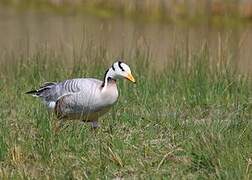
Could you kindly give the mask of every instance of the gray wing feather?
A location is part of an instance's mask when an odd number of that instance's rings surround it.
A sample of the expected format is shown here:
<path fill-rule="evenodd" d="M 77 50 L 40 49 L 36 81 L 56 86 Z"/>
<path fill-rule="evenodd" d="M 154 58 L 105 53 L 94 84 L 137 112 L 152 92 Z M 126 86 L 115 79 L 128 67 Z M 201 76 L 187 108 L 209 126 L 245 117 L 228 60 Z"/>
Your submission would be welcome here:
<path fill-rule="evenodd" d="M 39 97 L 43 99 L 43 100 L 48 106 L 52 102 L 56 103 L 56 101 L 63 97 L 67 95 L 72 95 L 72 96 L 75 100 L 79 98 L 86 100 L 84 101 L 89 101 L 90 99 L 94 94 L 97 89 L 101 86 L 102 82 L 102 81 L 96 79 L 90 78 L 80 78 L 76 79 L 72 79 L 57 83 L 52 82 L 48 82 L 44 84 L 37 90 L 27 92 L 28 94 L 32 94 Z"/>
<path fill-rule="evenodd" d="M 71 94 L 78 94 L 80 91 L 84 97 L 92 94 L 92 92 L 91 91 L 98 87 L 102 84 L 102 81 L 90 78 L 78 78 L 80 79 L 75 79 L 67 80 L 57 84 L 54 89 L 51 90 L 50 93 L 52 96 L 52 100 L 56 101 L 58 99 L 63 96 Z"/>
<path fill-rule="evenodd" d="M 71 80 L 67 80 L 61 83 L 60 86 L 61 89 L 66 92 L 71 93 L 79 92 L 80 90 L 80 86 L 79 88 L 80 84 L 79 86 L 80 80 L 78 79 L 73 79 Z"/>

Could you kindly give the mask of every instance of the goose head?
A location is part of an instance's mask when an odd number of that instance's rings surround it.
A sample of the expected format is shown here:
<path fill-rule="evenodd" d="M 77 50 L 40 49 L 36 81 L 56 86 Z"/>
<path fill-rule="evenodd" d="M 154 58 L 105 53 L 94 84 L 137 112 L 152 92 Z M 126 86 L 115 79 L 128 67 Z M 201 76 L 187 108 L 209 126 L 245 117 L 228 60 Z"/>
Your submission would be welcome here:
<path fill-rule="evenodd" d="M 131 72 L 131 70 L 129 66 L 123 62 L 121 61 L 117 61 L 112 64 L 112 65 L 106 72 L 104 78 L 103 86 L 107 86 L 108 82 L 111 80 L 115 80 L 124 78 L 134 83 L 136 83 L 136 82 Z"/>

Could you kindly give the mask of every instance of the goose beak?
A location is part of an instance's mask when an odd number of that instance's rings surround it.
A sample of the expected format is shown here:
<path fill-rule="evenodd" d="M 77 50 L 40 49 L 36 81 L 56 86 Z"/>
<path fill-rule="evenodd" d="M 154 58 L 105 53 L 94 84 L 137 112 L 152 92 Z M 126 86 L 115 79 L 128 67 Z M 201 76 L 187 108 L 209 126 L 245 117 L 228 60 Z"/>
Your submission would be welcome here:
<path fill-rule="evenodd" d="M 133 74 L 128 74 L 126 77 L 126 78 L 134 83 L 136 83 L 135 78 L 131 75 Z"/>

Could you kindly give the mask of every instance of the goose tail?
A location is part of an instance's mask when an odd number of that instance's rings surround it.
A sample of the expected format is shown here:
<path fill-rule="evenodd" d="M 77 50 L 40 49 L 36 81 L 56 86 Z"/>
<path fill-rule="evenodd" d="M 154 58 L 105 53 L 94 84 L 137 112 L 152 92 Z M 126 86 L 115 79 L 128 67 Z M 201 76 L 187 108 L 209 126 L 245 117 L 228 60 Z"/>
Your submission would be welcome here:
<path fill-rule="evenodd" d="M 39 97 L 38 96 L 37 92 L 38 94 L 38 90 L 30 90 L 32 91 L 28 91 L 24 93 L 27 94 L 31 95 L 35 97 Z"/>
<path fill-rule="evenodd" d="M 44 96 L 45 92 L 49 90 L 55 85 L 58 83 L 50 82 L 46 82 L 48 83 L 43 84 L 40 88 L 36 90 L 31 90 L 24 93 L 27 94 L 31 95 L 35 97 L 39 97 Z"/>

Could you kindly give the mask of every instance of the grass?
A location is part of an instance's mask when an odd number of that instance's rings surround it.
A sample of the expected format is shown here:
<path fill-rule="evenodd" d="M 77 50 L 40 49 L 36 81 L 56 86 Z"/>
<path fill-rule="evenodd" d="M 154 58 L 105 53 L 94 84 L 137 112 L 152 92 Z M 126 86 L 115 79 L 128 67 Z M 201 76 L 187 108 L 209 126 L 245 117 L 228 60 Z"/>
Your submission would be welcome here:
<path fill-rule="evenodd" d="M 53 129 L 54 118 L 38 100 L 23 94 L 27 91 L 45 81 L 58 81 L 68 78 L 85 76 L 102 78 L 104 72 L 112 61 L 111 57 L 105 56 L 107 50 L 102 48 L 95 54 L 87 54 L 80 56 L 73 54 L 74 62 L 70 68 L 65 67 L 61 57 L 53 52 L 43 49 L 33 55 L 28 55 L 24 53 L 13 53 L 6 57 L 6 62 L 10 60 L 14 63 L 5 63 L 1 68 L 0 93 L 0 164 L 0 175 L 1 179 L 61 179 L 83 179 L 139 178 L 143 179 L 147 178 L 196 179 L 250 179 L 252 174 L 251 164 L 252 152 L 252 122 L 252 83 L 248 76 L 239 74 L 232 65 L 232 59 L 226 59 L 222 66 L 217 63 L 210 63 L 211 55 L 206 47 L 190 55 L 190 61 L 180 52 L 174 54 L 173 63 L 166 64 L 161 72 L 155 71 L 151 65 L 152 57 L 148 56 L 146 52 L 129 54 L 128 61 L 137 80 L 137 86 L 125 81 L 119 81 L 120 98 L 118 102 L 110 112 L 100 119 L 101 127 L 97 132 L 93 132 L 88 125 L 81 125 L 77 123 L 72 123 L 58 134 L 54 134 Z"/>

